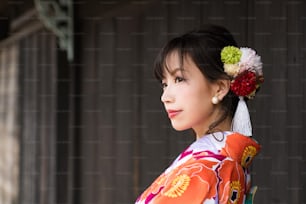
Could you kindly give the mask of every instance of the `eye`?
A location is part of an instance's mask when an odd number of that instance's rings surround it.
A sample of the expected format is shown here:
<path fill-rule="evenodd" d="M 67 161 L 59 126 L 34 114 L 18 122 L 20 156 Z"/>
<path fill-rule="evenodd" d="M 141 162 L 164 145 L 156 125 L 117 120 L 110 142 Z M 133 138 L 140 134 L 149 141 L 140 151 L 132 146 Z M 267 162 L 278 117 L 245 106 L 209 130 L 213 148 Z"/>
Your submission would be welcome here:
<path fill-rule="evenodd" d="M 175 77 L 175 82 L 177 83 L 181 82 L 185 80 L 183 77 Z"/>
<path fill-rule="evenodd" d="M 167 83 L 163 82 L 161 82 L 161 85 L 162 89 L 163 89 L 167 87 Z"/>

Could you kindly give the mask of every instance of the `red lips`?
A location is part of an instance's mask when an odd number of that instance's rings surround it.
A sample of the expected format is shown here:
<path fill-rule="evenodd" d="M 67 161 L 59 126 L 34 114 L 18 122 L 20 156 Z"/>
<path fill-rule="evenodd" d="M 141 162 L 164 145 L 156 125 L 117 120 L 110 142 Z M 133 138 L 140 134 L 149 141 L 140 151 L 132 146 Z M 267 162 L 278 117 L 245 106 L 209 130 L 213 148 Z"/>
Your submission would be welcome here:
<path fill-rule="evenodd" d="M 170 119 L 174 117 L 180 113 L 182 111 L 180 110 L 169 110 L 171 109 L 167 110 L 168 116 Z"/>

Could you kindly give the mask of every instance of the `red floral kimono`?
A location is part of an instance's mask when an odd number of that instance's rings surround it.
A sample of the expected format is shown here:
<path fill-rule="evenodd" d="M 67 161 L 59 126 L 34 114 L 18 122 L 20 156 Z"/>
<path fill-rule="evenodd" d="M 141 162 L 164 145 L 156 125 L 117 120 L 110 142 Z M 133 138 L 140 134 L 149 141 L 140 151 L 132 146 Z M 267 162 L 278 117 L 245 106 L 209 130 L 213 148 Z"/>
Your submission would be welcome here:
<path fill-rule="evenodd" d="M 136 200 L 136 204 L 240 204 L 245 203 L 246 196 L 249 192 L 250 188 L 250 175 L 247 169 L 254 157 L 260 149 L 259 144 L 249 137 L 237 133 L 227 132 L 220 132 L 207 135 L 199 139 L 193 143 L 183 152 L 182 152 L 169 168 L 155 180 L 151 186 L 145 190 L 141 196 Z"/>

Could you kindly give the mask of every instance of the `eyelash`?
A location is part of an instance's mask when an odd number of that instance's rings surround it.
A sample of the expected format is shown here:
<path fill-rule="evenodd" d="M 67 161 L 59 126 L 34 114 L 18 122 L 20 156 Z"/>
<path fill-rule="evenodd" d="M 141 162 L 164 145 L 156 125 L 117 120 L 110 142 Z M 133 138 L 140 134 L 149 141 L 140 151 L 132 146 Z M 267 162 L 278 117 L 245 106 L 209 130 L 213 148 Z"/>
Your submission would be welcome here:
<path fill-rule="evenodd" d="M 181 82 L 185 80 L 183 77 L 175 77 L 175 82 L 178 83 L 176 82 Z"/>
<path fill-rule="evenodd" d="M 175 77 L 174 81 L 176 82 L 174 83 L 179 83 L 184 81 L 186 80 L 182 77 Z M 167 87 L 167 83 L 161 82 L 161 85 L 163 89 L 166 87 Z"/>

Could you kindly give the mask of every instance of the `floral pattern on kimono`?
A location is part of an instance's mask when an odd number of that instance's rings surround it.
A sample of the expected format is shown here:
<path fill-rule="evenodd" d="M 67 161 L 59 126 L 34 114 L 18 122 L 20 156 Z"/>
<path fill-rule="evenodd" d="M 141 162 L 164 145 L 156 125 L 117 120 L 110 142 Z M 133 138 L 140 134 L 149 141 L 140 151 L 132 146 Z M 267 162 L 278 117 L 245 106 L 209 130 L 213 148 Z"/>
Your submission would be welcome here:
<path fill-rule="evenodd" d="M 241 204 L 245 202 L 245 198 L 250 189 L 250 176 L 248 168 L 254 157 L 259 152 L 260 148 L 259 144 L 249 137 L 237 133 L 227 132 L 222 133 L 223 140 L 216 140 L 215 135 L 209 134 L 199 139 L 192 144 L 184 151 L 180 154 L 170 167 L 155 180 L 150 187 L 145 190 L 142 195 L 138 197 L 136 204 Z"/>

